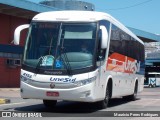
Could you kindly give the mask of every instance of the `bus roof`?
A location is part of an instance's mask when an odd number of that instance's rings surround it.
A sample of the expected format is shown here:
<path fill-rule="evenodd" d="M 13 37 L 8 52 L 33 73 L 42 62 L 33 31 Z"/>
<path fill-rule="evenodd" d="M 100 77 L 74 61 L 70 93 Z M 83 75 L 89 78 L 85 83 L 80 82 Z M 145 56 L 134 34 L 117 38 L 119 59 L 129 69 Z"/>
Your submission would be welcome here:
<path fill-rule="evenodd" d="M 107 20 L 114 24 L 125 32 L 132 36 L 132 37 L 136 39 L 143 44 L 144 44 L 140 39 L 127 28 L 113 17 L 110 15 L 106 13 L 93 11 L 52 11 L 50 12 L 45 12 L 38 14 L 34 17 L 33 18 L 32 20 L 35 21 L 46 21 L 63 22 L 95 22 L 101 20 Z"/>

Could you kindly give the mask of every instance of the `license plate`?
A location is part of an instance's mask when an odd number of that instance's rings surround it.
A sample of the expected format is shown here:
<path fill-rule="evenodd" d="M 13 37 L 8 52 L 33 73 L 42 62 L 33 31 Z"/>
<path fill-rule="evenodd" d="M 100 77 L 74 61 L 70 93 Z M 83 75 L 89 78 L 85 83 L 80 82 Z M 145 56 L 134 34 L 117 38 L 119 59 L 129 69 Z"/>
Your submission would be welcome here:
<path fill-rule="evenodd" d="M 58 97 L 59 96 L 59 92 L 46 92 L 46 96 Z"/>

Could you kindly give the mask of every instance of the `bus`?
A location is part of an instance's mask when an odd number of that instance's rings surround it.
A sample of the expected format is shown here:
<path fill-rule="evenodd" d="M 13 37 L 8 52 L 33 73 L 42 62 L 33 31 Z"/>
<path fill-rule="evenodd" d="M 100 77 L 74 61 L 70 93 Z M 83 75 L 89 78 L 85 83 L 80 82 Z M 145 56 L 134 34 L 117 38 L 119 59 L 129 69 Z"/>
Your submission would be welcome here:
<path fill-rule="evenodd" d="M 24 29 L 28 28 L 28 33 L 26 40 L 22 62 L 20 81 L 21 95 L 22 98 L 41 99 L 46 107 L 54 107 L 59 100 L 61 100 L 94 103 L 101 108 L 107 108 L 108 102 L 111 98 L 124 97 L 131 100 L 135 100 L 138 92 L 143 91 L 144 79 L 144 43 L 134 34 L 122 24 L 110 15 L 106 13 L 91 11 L 54 11 L 50 12 L 40 13 L 33 18 L 30 24 L 27 24 L 17 27 L 14 33 L 14 44 L 19 46 L 20 38 L 20 32 Z M 87 52 L 82 51 L 87 48 Z"/>
<path fill-rule="evenodd" d="M 160 66 L 159 59 L 157 55 L 154 55 L 154 52 L 153 52 L 149 54 L 150 56 L 150 58 L 146 58 L 145 63 L 145 78 L 144 83 L 145 87 L 151 87 L 149 88 L 159 87 L 160 85 L 160 71 L 159 73 Z"/>
<path fill-rule="evenodd" d="M 151 88 L 151 87 L 155 88 L 153 87 L 159 87 L 160 85 L 160 73 L 158 72 L 148 72 L 146 77 L 144 78 L 146 78 L 144 82 L 144 85 Z"/>

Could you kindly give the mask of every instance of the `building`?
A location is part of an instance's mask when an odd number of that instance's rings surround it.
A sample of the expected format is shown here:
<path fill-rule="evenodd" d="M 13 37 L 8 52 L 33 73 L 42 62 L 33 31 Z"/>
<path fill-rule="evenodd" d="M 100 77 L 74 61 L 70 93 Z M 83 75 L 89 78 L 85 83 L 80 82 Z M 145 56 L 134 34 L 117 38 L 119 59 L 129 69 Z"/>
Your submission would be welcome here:
<path fill-rule="evenodd" d="M 22 55 L 23 47 L 25 40 L 26 33 L 25 31 L 23 32 L 21 37 L 20 46 L 17 46 L 13 45 L 12 40 L 13 42 L 13 37 L 14 31 L 16 27 L 22 24 L 29 24 L 33 16 L 40 12 L 49 11 L 58 10 L 58 9 L 51 7 L 38 4 L 23 0 L 1 0 L 0 3 L 0 27 L 1 25 L 0 34 L 0 88 L 3 87 L 17 87 L 19 86 L 20 74 L 20 68 L 21 68 L 20 64 L 20 60 Z"/>
<path fill-rule="evenodd" d="M 74 0 L 47 0 L 40 2 L 40 4 L 44 4 L 45 5 L 50 6 L 61 9 L 62 10 L 81 10 L 90 11 L 94 11 L 95 10 L 95 6 L 92 4 L 87 2 Z"/>
<path fill-rule="evenodd" d="M 51 6 L 47 6 L 42 4 L 38 4 L 24 0 L 0 0 L 0 27 L 1 25 L 0 34 L 0 88 L 5 87 L 19 87 L 21 60 L 23 49 L 24 42 L 25 44 L 26 31 L 23 32 L 21 37 L 20 46 L 13 45 L 13 37 L 14 31 L 16 27 L 22 24 L 29 24 L 33 16 L 41 12 L 51 11 L 58 10 L 62 10 L 60 8 L 56 8 Z M 151 41 L 160 41 L 160 37 L 153 34 L 142 31 L 136 29 L 130 28 L 133 32 L 134 32 L 143 40 L 148 42 Z M 89 7 L 89 3 L 86 4 L 83 4 L 81 8 L 89 10 L 93 10 L 93 6 L 91 3 L 92 7 Z M 70 5 L 75 4 L 74 7 L 77 5 L 76 1 L 70 0 Z M 64 9 L 69 9 L 73 7 L 74 6 L 70 7 L 69 6 Z M 61 2 L 63 1 L 59 0 L 57 0 Z M 80 3 L 84 3 L 86 2 L 82 2 Z M 69 5 L 68 3 L 66 6 Z"/>

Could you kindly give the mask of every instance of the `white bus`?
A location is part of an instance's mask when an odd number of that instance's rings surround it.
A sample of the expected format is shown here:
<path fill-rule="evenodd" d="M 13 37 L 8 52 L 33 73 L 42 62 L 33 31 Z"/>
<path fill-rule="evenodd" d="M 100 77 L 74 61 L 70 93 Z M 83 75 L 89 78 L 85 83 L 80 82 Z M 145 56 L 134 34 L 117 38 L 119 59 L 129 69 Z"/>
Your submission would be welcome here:
<path fill-rule="evenodd" d="M 20 33 L 24 28 L 29 28 L 24 49 L 24 53 L 22 61 L 21 78 L 21 94 L 22 98 L 41 99 L 46 107 L 54 107 L 58 100 L 76 101 L 85 102 L 95 102 L 102 108 L 106 108 L 108 103 L 109 99 L 119 97 L 126 96 L 131 99 L 135 100 L 138 92 L 143 91 L 144 77 L 144 45 L 142 41 L 123 25 L 111 16 L 105 13 L 90 11 L 56 11 L 52 12 L 47 12 L 36 15 L 32 20 L 30 25 L 23 25 L 16 28 L 14 35 L 14 44 L 19 45 Z"/>
<path fill-rule="evenodd" d="M 159 87 L 160 85 L 160 73 L 158 72 L 148 72 L 147 79 L 144 83 L 146 83 L 144 84 L 150 87 Z"/>

